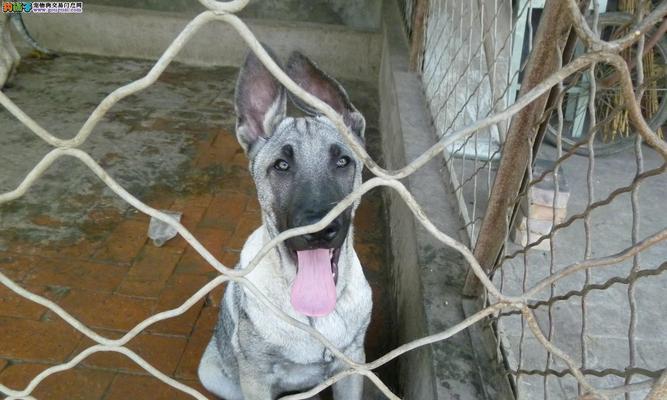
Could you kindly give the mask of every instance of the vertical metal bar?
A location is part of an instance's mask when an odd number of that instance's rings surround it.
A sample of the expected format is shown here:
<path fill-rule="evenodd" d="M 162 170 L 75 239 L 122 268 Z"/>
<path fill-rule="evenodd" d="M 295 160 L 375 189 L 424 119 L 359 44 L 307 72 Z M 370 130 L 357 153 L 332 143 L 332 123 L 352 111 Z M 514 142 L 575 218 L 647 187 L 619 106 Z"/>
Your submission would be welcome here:
<path fill-rule="evenodd" d="M 473 144 L 474 148 L 473 166 L 472 170 L 473 180 L 473 192 L 472 209 L 471 213 L 473 222 L 476 218 L 476 214 L 478 197 L 477 195 L 478 185 L 477 186 L 478 178 L 478 172 L 477 168 L 478 160 L 478 147 L 479 141 L 478 139 L 479 135 L 475 135 Z M 484 9 L 478 2 L 478 7 L 482 29 L 481 32 L 480 40 L 482 44 L 486 41 L 486 33 Z M 480 115 L 480 90 L 482 90 L 482 85 L 478 85 L 473 94 L 476 100 L 475 109 L 475 120 L 478 120 Z M 475 237 L 475 226 L 474 221 L 471 227 L 471 243 L 474 243 Z M 482 56 L 478 55 L 478 70 L 483 72 Z M 493 99 L 493 92 L 491 89 L 491 99 Z M 484 75 L 482 75 L 480 79 L 485 80 Z M 488 74 L 487 77 L 490 81 L 490 77 Z"/>
<path fill-rule="evenodd" d="M 518 74 L 520 70 L 523 45 L 527 19 L 530 16 L 528 12 L 524 13 L 520 11 L 520 12 L 517 16 L 515 23 L 515 30 L 512 45 L 511 60 L 509 69 L 511 78 L 509 84 L 511 88 L 508 94 L 508 103 L 512 103 L 515 99 L 518 86 Z M 524 5 L 529 2 L 526 0 L 519 1 L 519 9 L 524 10 Z"/>
<path fill-rule="evenodd" d="M 590 86 L 589 106 L 590 130 L 587 143 L 588 151 L 588 167 L 586 176 L 587 192 L 587 209 L 590 209 L 595 197 L 594 190 L 595 153 L 594 144 L 597 131 L 595 127 L 596 123 L 595 106 L 595 101 L 596 83 L 594 73 L 596 66 L 595 63 L 590 66 L 589 72 L 591 87 Z M 587 330 L 588 326 L 587 321 L 587 295 L 585 292 L 581 298 L 581 321 L 582 325 L 580 337 L 582 368 L 586 367 L 588 363 L 588 357 Z M 585 244 L 584 253 L 584 260 L 589 260 L 592 256 L 592 216 L 589 212 L 584 219 Z M 587 287 L 590 283 L 592 278 L 592 272 L 586 269 L 583 287 Z M 583 387 L 578 383 L 578 392 L 582 394 Z"/>
<path fill-rule="evenodd" d="M 412 31 L 410 51 L 410 71 L 417 71 L 421 69 L 422 54 L 424 49 L 424 27 L 426 23 L 426 18 L 428 6 L 428 0 L 415 0 L 413 12 L 414 17 L 412 27 Z"/>
<path fill-rule="evenodd" d="M 552 215 L 551 222 L 552 230 L 556 223 L 556 211 L 560 194 L 560 189 L 559 174 L 560 164 L 556 163 L 553 172 L 554 190 L 555 188 L 552 204 Z M 563 126 L 562 103 L 563 97 L 559 95 L 556 109 L 558 118 L 557 129 L 557 139 L 556 159 L 562 158 L 562 136 Z M 552 231 L 553 235 L 549 242 L 549 273 L 553 275 L 556 271 L 555 267 L 557 231 Z M 555 335 L 555 325 L 553 321 L 553 306 L 550 302 L 547 309 L 548 321 L 549 326 L 547 340 L 552 341 Z M 549 374 L 545 374 L 543 384 L 544 396 L 545 400 L 549 398 Z M 553 356 L 551 352 L 547 352 L 547 358 L 545 368 L 546 372 L 550 369 L 553 360 Z M 563 50 L 559 45 L 558 50 L 559 60 L 558 65 L 562 68 L 563 62 Z M 550 298 L 553 298 L 555 293 L 555 283 L 550 286 Z M 527 210 L 530 210 L 531 202 L 530 192 L 528 192 Z M 558 83 L 558 91 L 563 92 L 563 81 Z M 527 212 L 529 218 L 531 211 Z M 529 238 L 529 230 L 527 233 Z"/>
<path fill-rule="evenodd" d="M 497 36 L 497 22 L 500 11 L 498 7 L 497 0 L 493 0 L 493 5 L 490 0 L 478 0 L 478 7 L 488 15 L 494 15 L 490 22 L 493 24 L 493 35 L 484 34 L 487 32 L 486 24 L 482 23 L 483 32 L 482 41 L 487 70 L 491 96 L 493 106 L 489 112 L 500 112 L 504 106 L 503 101 L 496 101 L 500 99 L 496 96 L 503 90 L 498 90 L 498 85 L 501 83 L 497 75 L 497 59 L 500 53 L 496 54 L 496 43 L 498 43 Z M 491 133 L 495 129 L 498 133 L 498 139 L 501 135 L 504 135 L 507 127 L 504 121 L 493 126 L 489 131 L 489 144 L 492 144 L 493 136 Z M 494 13 L 491 13 L 486 9 L 492 9 Z"/>
<path fill-rule="evenodd" d="M 507 136 L 499 167 L 492 190 L 489 202 L 474 251 L 475 257 L 488 272 L 492 271 L 505 239 L 505 233 L 508 229 L 506 219 L 511 210 L 513 200 L 519 192 L 524 174 L 528 167 L 529 155 L 532 151 L 531 144 L 536 140 L 537 132 L 534 128 L 542 117 L 549 95 L 545 94 L 516 114 L 511 123 Z M 557 2 L 551 1 L 546 4 L 537 32 L 534 46 L 529 59 L 520 92 L 520 96 L 534 87 L 556 70 L 558 64 L 557 43 L 564 41 L 568 36 L 571 24 L 568 17 L 566 2 Z M 463 292 L 469 296 L 478 296 L 483 290 L 475 275 L 469 274 Z"/>
<path fill-rule="evenodd" d="M 455 28 L 454 23 L 448 23 L 454 11 L 453 5 L 449 7 L 450 9 L 448 13 L 448 7 L 451 3 L 447 1 L 442 5 L 443 1 L 437 1 L 438 7 L 438 12 L 437 16 L 433 15 L 429 20 L 434 28 L 440 25 L 439 33 L 436 38 L 433 34 L 426 38 L 425 57 L 427 58 L 424 63 L 423 70 L 423 76 L 427 78 L 423 81 L 423 85 L 429 96 L 429 104 L 436 95 L 432 92 L 428 92 L 432 87 L 430 83 L 438 71 L 437 68 L 444 55 L 449 53 L 449 46 L 456 41 L 451 40 L 447 41 L 445 46 L 438 46 L 442 48 L 436 57 L 435 50 L 440 42 L 442 42 L 442 38 L 453 35 Z M 434 9 L 432 2 L 430 9 Z"/>
<path fill-rule="evenodd" d="M 628 328 L 628 341 L 629 359 L 628 368 L 632 370 L 636 365 L 637 351 L 636 334 L 638 319 L 638 308 L 636 296 L 636 280 L 632 280 L 628 286 L 628 299 L 630 315 L 630 320 Z M 643 85 L 644 81 L 643 60 L 645 40 L 645 36 L 641 36 L 637 44 L 636 53 L 636 96 L 640 104 L 644 93 Z M 640 220 L 639 195 L 640 185 L 636 185 L 631 192 L 632 224 L 631 235 L 632 244 L 635 246 L 639 239 Z M 636 164 L 636 176 L 640 175 L 644 169 L 644 164 L 642 148 L 642 135 L 636 134 L 635 148 Z M 633 265 L 631 269 L 631 274 L 636 274 L 640 268 L 640 255 L 638 254 L 633 257 Z M 639 21 L 643 18 L 644 5 L 639 3 L 636 10 L 636 20 Z M 631 383 L 632 379 L 632 372 L 625 377 L 625 384 Z M 630 400 L 630 395 L 626 392 L 625 399 Z"/>
<path fill-rule="evenodd" d="M 527 283 L 529 279 L 528 256 L 528 252 L 524 252 L 522 257 L 523 267 L 522 290 L 525 294 L 527 290 Z M 522 312 L 521 317 L 521 332 L 519 346 L 519 351 L 520 357 L 523 357 L 525 340 L 526 326 L 527 322 Z M 529 213 L 526 218 L 526 244 L 530 244 L 531 219 Z M 532 165 L 533 157 L 532 152 L 528 152 L 528 165 Z M 521 387 L 520 385 L 521 373 L 517 373 L 517 387 Z M 529 181 L 532 180 L 532 168 L 528 168 L 528 177 Z M 518 365 L 518 371 L 522 370 L 523 360 L 521 359 Z M 527 196 L 530 198 L 532 187 L 527 187 Z M 528 140 L 531 141 L 534 139 L 529 137 Z M 509 231 L 505 236 L 507 238 L 509 235 Z M 507 227 L 509 228 L 510 224 L 508 222 Z"/>
<path fill-rule="evenodd" d="M 596 63 L 593 63 L 588 71 L 590 83 L 589 92 L 587 96 L 588 100 L 589 129 L 587 146 L 588 148 L 588 168 L 586 176 L 587 194 L 587 209 L 590 209 L 595 197 L 594 173 L 595 169 L 595 154 L 594 143 L 597 131 L 597 120 L 595 103 L 597 90 L 597 83 L 595 75 Z M 587 293 L 583 293 L 581 300 L 581 327 L 580 340 L 581 362 L 582 368 L 586 368 L 588 364 L 588 344 L 587 340 L 588 336 L 587 332 L 588 328 L 588 314 Z M 585 244 L 584 253 L 584 260 L 590 259 L 592 255 L 592 216 L 589 212 L 584 219 Z M 593 31 L 597 34 L 598 30 L 599 9 L 597 0 L 593 0 L 593 16 L 594 20 L 592 26 Z M 590 283 L 592 278 L 592 272 L 586 269 L 583 287 L 587 287 Z M 583 394 L 584 387 L 578 381 L 577 386 L 578 394 Z"/>

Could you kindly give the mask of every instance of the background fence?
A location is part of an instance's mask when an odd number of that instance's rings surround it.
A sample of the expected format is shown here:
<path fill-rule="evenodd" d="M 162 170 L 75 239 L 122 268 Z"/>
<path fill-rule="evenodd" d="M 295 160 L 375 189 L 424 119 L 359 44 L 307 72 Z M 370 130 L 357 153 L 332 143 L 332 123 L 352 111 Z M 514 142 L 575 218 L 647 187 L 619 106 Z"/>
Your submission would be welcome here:
<path fill-rule="evenodd" d="M 646 19 L 648 12 L 665 7 L 665 2 L 564 2 L 483 0 L 468 2 L 430 0 L 418 66 L 438 136 L 444 137 L 502 110 L 555 74 L 603 50 L 622 55 L 603 58 L 569 76 L 561 76 L 553 90 L 518 113 L 445 148 L 445 176 L 456 195 L 465 230 L 479 263 L 488 270 L 503 294 L 526 297 L 533 316 L 518 311 L 504 312 L 492 324 L 509 367 L 518 398 L 573 398 L 586 392 L 583 377 L 608 389 L 606 395 L 645 398 L 652 378 L 658 378 L 666 368 L 667 343 L 654 334 L 665 329 L 665 303 L 660 292 L 667 282 L 664 274 L 667 248 L 663 240 L 667 218 L 659 205 L 666 185 L 664 143 L 653 134 L 664 121 L 665 82 L 664 18 Z M 588 264 L 595 254 L 612 260 L 619 254 L 633 254 L 630 261 L 614 260 L 617 265 L 600 271 L 589 269 L 569 275 L 571 266 Z M 633 31 L 633 26 L 655 25 L 626 50 L 600 41 L 615 41 Z M 466 289 L 470 295 L 480 295 L 479 286 L 470 278 Z M 406 2 L 404 15 L 407 19 L 420 1 Z M 647 251 L 642 244 L 649 238 L 663 241 Z M 538 295 L 528 288 L 540 282 L 546 290 Z M 642 114 L 649 125 L 628 122 Z M 559 349 L 545 347 L 549 342 L 568 352 L 565 361 Z M 629 65 L 628 79 L 618 79 L 625 66 Z M 548 277 L 570 275 L 559 283 Z M 614 152 L 614 158 L 599 158 Z"/>
<path fill-rule="evenodd" d="M 446 339 L 475 323 L 496 323 L 502 345 L 519 397 L 572 397 L 605 398 L 632 392 L 657 400 L 666 389 L 664 342 L 652 343 L 654 352 L 640 353 L 641 328 L 653 328 L 647 335 L 665 331 L 663 284 L 658 279 L 665 268 L 664 246 L 667 235 L 659 199 L 650 201 L 659 208 L 643 212 L 639 187 L 653 187 L 664 176 L 667 145 L 649 126 L 641 112 L 642 72 L 635 74 L 634 82 L 620 51 L 642 44 L 667 13 L 666 1 L 646 12 L 637 10 L 636 24 L 609 42 L 601 40 L 584 19 L 575 0 L 547 3 L 538 29 L 533 29 L 533 3 L 520 1 L 516 16 L 511 1 L 489 0 L 474 2 L 434 1 L 413 9 L 429 11 L 424 30 L 412 29 L 413 43 L 422 43 L 417 59 L 440 141 L 400 170 L 388 171 L 378 166 L 354 139 L 334 110 L 301 89 L 274 63 L 244 23 L 232 14 L 245 6 L 247 1 L 220 2 L 200 0 L 208 9 L 190 22 L 145 77 L 118 89 L 104 99 L 72 139 L 64 140 L 49 133 L 0 92 L 0 104 L 54 148 L 38 163 L 15 190 L 0 195 L 0 204 L 20 198 L 58 157 L 69 156 L 81 161 L 119 196 L 138 209 L 173 226 L 199 254 L 221 273 L 180 306 L 147 319 L 115 341 L 97 334 L 50 300 L 29 292 L 0 272 L 0 282 L 18 294 L 47 307 L 96 343 L 66 363 L 48 369 L 36 376 L 26 388 L 17 390 L 0 385 L 0 392 L 11 398 L 28 397 L 43 378 L 73 367 L 95 352 L 120 352 L 169 385 L 202 400 L 204 396 L 160 372 L 124 346 L 149 325 L 181 314 L 221 283 L 231 280 L 243 285 L 286 322 L 309 332 L 346 363 L 347 368 L 306 393 L 288 398 L 306 398 L 346 376 L 357 373 L 365 376 L 390 398 L 397 398 L 372 370 L 414 348 Z M 93 134 L 96 124 L 116 102 L 151 85 L 199 28 L 213 20 L 229 23 L 284 87 L 331 119 L 375 177 L 364 183 L 317 224 L 287 231 L 272 240 L 243 272 L 231 270 L 217 260 L 181 223 L 139 201 L 113 180 L 80 146 Z M 487 300 L 485 307 L 459 324 L 437 334 L 410 342 L 367 364 L 357 364 L 333 347 L 319 332 L 286 316 L 244 277 L 274 246 L 290 237 L 322 229 L 363 194 L 379 185 L 398 192 L 421 224 L 442 243 L 459 251 L 471 267 L 469 293 L 482 286 Z M 551 120 L 545 110 L 556 109 L 555 142 L 562 144 L 569 99 L 561 88 L 577 87 L 577 76 L 595 75 L 597 62 L 617 71 L 618 94 L 637 133 L 629 185 L 618 177 L 619 170 L 628 173 L 628 164 L 613 164 L 611 191 L 598 197 L 596 191 L 601 161 L 595 158 L 597 92 L 594 78 L 587 87 L 588 134 L 581 144 L 588 147 L 582 210 L 567 209 L 564 218 L 558 212 L 566 195 L 576 198 L 576 179 L 571 180 L 567 193 L 561 180 L 568 163 L 580 170 L 581 159 L 559 146 L 550 151 L 554 161 L 536 174 L 531 166 L 542 156 L 540 144 Z M 473 246 L 465 245 L 439 231 L 427 218 L 401 181 L 444 150 L 466 225 Z M 611 218 L 620 219 L 624 206 L 613 210 L 614 202 L 623 195 L 630 204 L 629 225 L 618 224 L 624 239 L 610 247 L 613 237 L 602 237 L 606 227 L 595 226 L 595 217 L 604 210 L 612 210 Z M 602 357 L 612 335 L 595 335 L 593 329 L 608 325 L 625 329 L 624 344 L 628 358 L 619 370 Z M 526 245 L 516 248 L 508 240 L 524 202 Z M 521 34 L 534 37 L 525 69 L 513 67 Z M 534 240 L 534 212 L 550 212 L 551 223 L 547 233 Z M 608 293 L 620 285 L 628 306 L 615 304 L 616 298 L 591 299 L 593 293 Z M 570 61 L 571 42 L 577 37 L 589 47 Z M 607 303 L 615 306 L 606 308 L 600 325 L 593 324 L 592 316 Z M 571 225 L 584 229 L 581 237 L 565 235 Z M 547 205 L 535 203 L 534 192 L 546 195 Z M 549 238 L 549 253 L 533 252 Z M 572 317 L 574 309 L 580 313 L 561 324 L 560 313 Z M 583 255 L 567 247 L 574 243 L 583 248 Z M 641 57 L 637 57 L 638 71 L 644 71 Z M 551 176 L 552 186 L 539 186 Z M 614 340 L 614 353 L 623 346 Z M 607 245 L 596 247 L 596 237 Z M 516 97 L 517 82 L 521 82 L 520 94 Z M 642 282 L 653 284 L 643 289 Z"/>

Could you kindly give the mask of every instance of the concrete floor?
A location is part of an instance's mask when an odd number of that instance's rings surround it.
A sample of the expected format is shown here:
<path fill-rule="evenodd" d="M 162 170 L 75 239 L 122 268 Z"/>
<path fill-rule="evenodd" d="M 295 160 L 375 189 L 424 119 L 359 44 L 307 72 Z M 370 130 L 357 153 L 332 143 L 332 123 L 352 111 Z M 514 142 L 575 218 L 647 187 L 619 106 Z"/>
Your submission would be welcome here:
<path fill-rule="evenodd" d="M 586 296 L 586 368 L 598 375 L 588 374 L 594 384 L 601 387 L 621 386 L 625 380 L 619 376 L 629 365 L 629 343 L 628 334 L 630 315 L 627 284 L 618 282 L 602 290 L 592 290 Z M 667 243 L 663 242 L 641 252 L 639 259 L 639 270 L 656 270 L 655 274 L 637 279 L 634 290 L 638 305 L 636 337 L 637 354 L 635 370 L 654 377 L 667 366 L 667 300 L 663 294 L 667 285 Z M 537 282 L 551 274 L 551 262 L 555 272 L 584 258 L 586 241 L 583 219 L 579 219 L 566 228 L 559 230 L 555 239 L 553 261 L 549 251 L 531 249 L 525 258 L 520 254 L 504 263 L 493 279 L 509 295 L 520 295 L 524 286 L 529 289 Z M 547 353 L 527 329 L 521 346 L 522 321 L 518 314 L 501 318 L 499 323 L 511 368 L 517 370 L 521 350 L 522 370 L 532 372 L 521 376 L 518 387 L 521 399 L 544 399 L 544 377 L 536 372 L 545 370 Z M 591 258 L 598 258 L 618 253 L 631 245 L 632 209 L 629 193 L 622 193 L 608 204 L 593 210 L 591 214 Z M 593 202 L 606 199 L 613 191 L 630 185 L 635 175 L 636 165 L 634 148 L 605 158 L 596 156 L 593 177 Z M 582 321 L 581 296 L 573 296 L 569 300 L 556 302 L 552 309 L 553 341 L 577 362 L 581 363 Z M 638 232 L 640 240 L 667 227 L 667 213 L 664 209 L 664 200 L 667 196 L 667 173 L 647 178 L 639 187 L 639 208 L 640 222 Z M 490 184 L 495 177 L 497 162 L 482 169 L 475 180 L 471 175 L 483 164 L 454 158 L 453 163 L 457 174 L 464 177 L 463 195 L 468 205 L 471 218 L 476 189 L 475 217 L 477 230 L 485 213 Z M 561 175 L 565 176 L 570 192 L 566 219 L 587 209 L 588 200 L 587 181 L 588 157 L 574 155 L 562 163 Z M 631 259 L 618 264 L 592 270 L 589 285 L 602 284 L 614 279 L 627 278 L 632 267 Z M 585 272 L 580 272 L 558 281 L 552 295 L 548 289 L 540 293 L 535 302 L 582 289 L 586 279 Z M 549 399 L 571 399 L 577 392 L 576 382 L 569 374 L 561 378 L 549 377 L 548 389 Z M 663 161 L 655 151 L 644 145 L 642 149 L 644 158 L 644 171 L 661 167 Z M 536 312 L 543 332 L 548 333 L 550 329 L 547 306 L 540 306 Z M 539 159 L 556 160 L 556 150 L 545 143 L 540 150 Z M 550 369 L 562 371 L 567 368 L 560 360 L 552 361 Z M 507 254 L 520 250 L 520 246 L 508 240 Z M 637 374 L 634 383 L 647 379 L 647 375 Z M 635 394 L 633 398 L 643 399 L 646 391 Z"/>
<path fill-rule="evenodd" d="M 592 290 L 586 296 L 586 333 L 582 335 L 582 316 L 581 295 L 554 303 L 552 310 L 553 342 L 580 364 L 582 336 L 586 344 L 587 369 L 600 372 L 602 376 L 588 375 L 592 383 L 600 388 L 623 385 L 623 378 L 619 377 L 629 365 L 629 338 L 630 309 L 627 283 L 616 283 L 603 290 Z M 667 283 L 667 276 L 664 272 L 667 259 L 667 243 L 661 242 L 642 252 L 638 261 L 640 270 L 657 270 L 657 274 L 637 279 L 635 287 L 638 308 L 636 338 L 636 370 L 652 376 L 667 366 L 667 299 L 664 294 Z M 583 220 L 579 220 L 568 227 L 559 231 L 554 242 L 553 261 L 548 251 L 530 250 L 525 259 L 520 255 L 503 263 L 503 273 L 497 273 L 495 278 L 497 285 L 502 281 L 504 293 L 514 295 L 521 294 L 524 279 L 527 288 L 549 275 L 551 262 L 555 272 L 570 264 L 583 259 L 586 243 Z M 620 195 L 609 204 L 596 209 L 591 214 L 591 258 L 597 258 L 612 255 L 631 246 L 632 214 L 630 195 L 626 193 Z M 667 227 L 667 214 L 664 207 L 664 200 L 667 196 L 667 173 L 644 180 L 639 189 L 639 208 L 640 222 L 638 232 L 640 240 Z M 593 179 L 594 191 L 593 202 L 607 198 L 612 191 L 630 184 L 636 172 L 634 149 L 613 156 L 596 158 Z M 568 217 L 586 210 L 588 201 L 586 178 L 589 158 L 574 155 L 561 165 L 570 189 L 570 196 L 567 212 Z M 511 368 L 515 369 L 518 365 L 521 329 L 521 318 L 516 315 L 501 318 L 500 326 L 509 352 Z M 527 329 L 522 348 L 522 370 L 544 371 L 546 364 L 546 352 Z M 592 269 L 590 284 L 602 284 L 614 278 L 626 278 L 633 264 L 631 259 L 616 265 Z M 550 377 L 547 389 L 551 399 L 569 399 L 576 395 L 576 381 L 567 375 L 562 378 Z M 547 290 L 542 292 L 534 301 L 543 300 L 582 288 L 586 279 L 583 271 L 556 282 L 553 295 Z M 519 386 L 522 399 L 544 398 L 544 377 L 537 374 L 521 375 Z M 663 162 L 655 151 L 643 145 L 644 171 L 660 167 Z M 542 305 L 536 312 L 542 330 L 547 334 L 550 329 L 548 308 Z M 544 144 L 539 158 L 556 159 L 553 147 Z M 567 369 L 563 362 L 556 360 L 549 367 L 559 371 Z M 637 382 L 647 379 L 646 375 L 638 374 L 632 382 Z M 510 243 L 508 254 L 520 248 Z M 645 391 L 636 393 L 631 398 L 643 398 Z"/>
<path fill-rule="evenodd" d="M 159 249 L 147 241 L 148 218 L 113 195 L 84 165 L 72 159 L 60 159 L 22 198 L 0 206 L 0 271 L 27 288 L 54 301 L 97 332 L 116 338 L 153 313 L 176 306 L 218 274 L 178 237 Z M 260 224 L 255 188 L 247 172 L 247 162 L 233 135 L 234 117 L 232 97 L 237 70 L 233 68 L 194 68 L 172 64 L 153 86 L 116 104 L 83 147 L 128 191 L 155 208 L 183 211 L 183 222 L 225 265 L 234 265 L 246 236 Z M 147 61 L 66 55 L 51 61 L 24 59 L 13 85 L 4 92 L 29 115 L 59 137 L 72 137 L 96 105 L 112 90 L 144 75 L 152 65 Z M 22 298 L 0 285 L 0 383 L 21 390 L 40 370 L 67 361 L 92 343 L 50 311 Z M 34 391 L 35 397 L 45 399 L 166 399 L 187 398 L 156 380 L 122 356 L 107 353 L 93 355 L 76 368 L 49 378 Z M 129 343 L 129 347 L 166 374 L 201 390 L 195 375 L 197 362 L 210 336 L 224 288 L 220 288 L 181 317 L 158 323 Z M 366 346 L 368 359 L 375 359 L 392 348 L 392 323 L 384 255 L 386 240 L 382 200 L 377 192 L 364 197 L 356 219 L 355 245 L 373 289 L 375 306 Z M 0 116 L 0 192 L 11 191 L 50 148 L 2 108 Z M 377 157 L 377 93 L 373 85 L 361 82 L 343 82 L 353 101 L 368 118 L 368 147 Z M 395 367 L 391 362 L 380 371 L 390 384 Z"/>

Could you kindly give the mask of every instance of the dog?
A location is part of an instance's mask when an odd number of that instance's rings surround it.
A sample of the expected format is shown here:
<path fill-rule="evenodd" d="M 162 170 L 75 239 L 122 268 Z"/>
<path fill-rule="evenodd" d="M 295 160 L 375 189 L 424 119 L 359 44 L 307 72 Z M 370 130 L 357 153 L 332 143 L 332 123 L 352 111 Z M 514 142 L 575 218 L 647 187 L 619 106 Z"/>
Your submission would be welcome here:
<path fill-rule="evenodd" d="M 3 12 L 0 16 L 0 89 L 4 88 L 15 73 L 21 59 L 20 55 L 13 44 L 10 32 L 10 21 L 12 22 L 16 30 L 25 41 L 31 46 L 37 57 L 42 58 L 51 59 L 57 57 L 57 54 L 41 46 L 30 34 L 25 25 L 20 13 L 7 13 Z"/>
<path fill-rule="evenodd" d="M 350 149 L 331 121 L 295 97 L 289 96 L 291 101 L 305 113 L 305 117 L 286 117 L 286 91 L 251 51 L 240 70 L 235 92 L 236 136 L 249 159 L 249 168 L 257 189 L 263 224 L 246 240 L 236 269 L 244 269 L 268 241 L 285 230 L 318 222 L 342 199 L 360 185 L 363 164 Z M 321 231 L 288 239 L 267 254 L 247 278 L 281 310 L 295 319 L 316 329 L 352 360 L 365 363 L 364 340 L 372 309 L 371 290 L 353 246 L 353 218 L 358 201 Z M 284 394 L 307 390 L 347 367 L 310 334 L 283 321 L 255 298 L 247 288 L 233 282 L 228 285 L 222 300 L 217 325 L 199 364 L 198 375 L 204 387 L 216 395 L 228 400 L 268 400 Z M 286 73 L 302 88 L 328 104 L 341 115 L 358 142 L 364 144 L 365 119 L 353 105 L 342 86 L 301 53 L 294 51 L 287 64 Z M 333 392 L 335 400 L 357 400 L 362 398 L 363 376 L 353 375 L 334 383 Z"/>
<path fill-rule="evenodd" d="M 20 61 L 20 56 L 12 41 L 10 33 L 10 14 L 0 14 L 0 89 L 4 87 L 5 85 L 14 74 L 17 67 Z"/>

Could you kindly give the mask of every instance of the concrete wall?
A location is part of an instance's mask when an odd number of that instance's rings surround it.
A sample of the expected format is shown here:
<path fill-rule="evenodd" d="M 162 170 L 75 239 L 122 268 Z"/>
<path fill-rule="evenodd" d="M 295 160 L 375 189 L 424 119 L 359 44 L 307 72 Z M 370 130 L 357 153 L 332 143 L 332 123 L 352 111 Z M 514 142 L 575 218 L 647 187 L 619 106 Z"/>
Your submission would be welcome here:
<path fill-rule="evenodd" d="M 148 10 L 90 5 L 86 4 L 83 14 L 25 15 L 26 25 L 38 42 L 56 51 L 148 59 L 157 59 L 171 42 L 192 18 L 192 14 L 186 14 Z M 340 77 L 370 80 L 377 77 L 380 54 L 379 34 L 351 29 L 343 26 L 281 21 L 257 20 L 245 20 L 259 39 L 271 47 L 284 59 L 295 49 L 299 49 L 326 67 L 333 74 Z M 181 52 L 175 60 L 193 65 L 210 66 L 214 65 L 239 66 L 247 52 L 247 47 L 232 27 L 217 21 L 202 28 Z"/>
<path fill-rule="evenodd" d="M 398 343 L 402 343 L 440 332 L 465 319 L 464 305 L 473 313 L 478 304 L 464 300 L 461 291 L 468 266 L 456 250 L 448 248 L 438 241 L 419 224 L 401 198 L 393 192 L 386 191 L 386 199 L 389 212 L 393 276 L 397 308 Z M 380 105 L 380 124 L 386 168 L 399 169 L 437 142 L 435 132 L 427 106 L 420 75 L 408 70 L 408 48 L 396 2 L 389 0 L 384 3 L 382 54 L 379 79 Z M 428 400 L 433 399 L 483 399 L 494 400 L 510 398 L 508 388 L 497 368 L 501 364 L 483 351 L 476 352 L 473 346 L 481 348 L 488 344 L 493 347 L 492 338 L 482 336 L 477 328 L 463 331 L 448 340 L 418 349 L 403 356 L 400 361 L 400 383 L 406 399 Z M 467 237 L 459 235 L 461 224 L 454 195 L 445 183 L 449 181 L 440 155 L 403 181 L 432 222 L 445 233 L 465 243 Z"/>
<path fill-rule="evenodd" d="M 366 30 L 377 30 L 380 24 L 381 10 L 381 0 L 250 0 L 249 4 L 237 15 L 246 18 L 256 18 L 291 21 L 308 21 L 317 23 L 345 25 L 352 28 Z M 84 8 L 89 4 L 161 11 L 179 12 L 188 14 L 202 11 L 206 9 L 196 0 L 86 0 Z"/>

